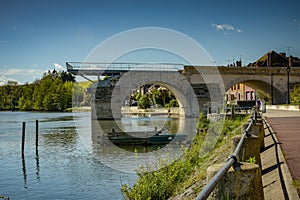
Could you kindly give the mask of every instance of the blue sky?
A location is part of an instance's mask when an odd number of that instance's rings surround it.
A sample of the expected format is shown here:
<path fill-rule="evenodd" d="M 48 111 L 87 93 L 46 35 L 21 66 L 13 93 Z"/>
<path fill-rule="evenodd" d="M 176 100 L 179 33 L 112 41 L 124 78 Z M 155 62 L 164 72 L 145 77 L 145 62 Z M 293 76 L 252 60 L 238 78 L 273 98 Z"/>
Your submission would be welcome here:
<path fill-rule="evenodd" d="M 217 65 L 226 65 L 233 60 L 242 59 L 244 65 L 253 62 L 270 50 L 289 53 L 300 57 L 300 0 L 244 1 L 240 0 L 206 1 L 199 1 L 141 0 L 102 0 L 98 1 L 36 0 L 18 0 L 0 0 L 0 75 L 23 82 L 31 82 L 36 78 L 40 78 L 45 70 L 64 67 L 66 61 L 83 61 L 90 51 L 103 41 L 113 35 L 133 28 L 150 27 L 159 27 L 171 29 L 182 33 L 194 39 L 205 48 Z M 157 61 L 172 62 L 171 57 L 167 56 Z M 135 61 L 131 56 L 130 61 Z M 140 56 L 136 61 L 141 61 Z"/>

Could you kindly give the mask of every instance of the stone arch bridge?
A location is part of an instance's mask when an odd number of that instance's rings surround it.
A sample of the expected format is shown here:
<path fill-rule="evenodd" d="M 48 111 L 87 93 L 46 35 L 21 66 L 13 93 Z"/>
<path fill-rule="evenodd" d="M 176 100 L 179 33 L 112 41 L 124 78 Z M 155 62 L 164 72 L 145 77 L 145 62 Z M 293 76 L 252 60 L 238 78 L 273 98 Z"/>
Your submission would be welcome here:
<path fill-rule="evenodd" d="M 292 86 L 300 82 L 300 68 L 292 67 L 288 74 L 287 67 L 266 67 L 256 68 L 244 67 L 186 66 L 178 64 L 159 64 L 115 63 L 110 64 L 100 63 L 66 63 L 68 72 L 85 77 L 90 76 L 108 76 L 110 77 L 102 81 L 98 81 L 93 83 L 92 113 L 94 118 L 101 119 L 115 119 L 121 117 L 121 108 L 125 101 L 126 97 L 130 94 L 132 90 L 146 84 L 157 84 L 165 87 L 172 91 L 179 103 L 180 109 L 180 115 L 184 117 L 198 117 L 200 111 L 204 113 L 211 112 L 217 112 L 224 104 L 224 92 L 235 84 L 242 83 L 246 84 L 256 90 L 260 90 L 268 94 L 272 95 L 274 104 L 282 104 L 287 102 L 288 85 Z"/>

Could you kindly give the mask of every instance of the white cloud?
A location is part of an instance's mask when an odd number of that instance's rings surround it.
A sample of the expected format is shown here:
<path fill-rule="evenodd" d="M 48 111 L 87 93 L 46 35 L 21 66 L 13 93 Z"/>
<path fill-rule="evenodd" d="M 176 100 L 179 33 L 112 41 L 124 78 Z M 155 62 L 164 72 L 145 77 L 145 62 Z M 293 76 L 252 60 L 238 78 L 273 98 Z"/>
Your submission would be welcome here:
<path fill-rule="evenodd" d="M 61 65 L 57 63 L 54 63 L 53 66 L 58 70 L 63 71 L 65 68 Z"/>
<path fill-rule="evenodd" d="M 1 73 L 7 75 L 15 75 L 25 73 L 25 70 L 23 69 L 4 69 L 6 70 L 1 70 Z"/>
<path fill-rule="evenodd" d="M 3 68 L 1 69 L 0 70 L 0 74 L 3 76 L 7 77 L 7 78 L 16 80 L 20 83 L 31 82 L 38 78 L 42 78 L 42 74 L 43 75 L 45 70 L 41 69 L 31 69 L 11 68 Z"/>
<path fill-rule="evenodd" d="M 3 68 L 5 69 L 0 69 L 0 74 L 3 75 L 7 76 L 20 75 L 35 75 L 40 74 L 44 72 L 44 70 L 32 69 L 27 69 L 13 68 L 9 69 L 7 68 Z"/>
<path fill-rule="evenodd" d="M 17 80 L 3 76 L 4 75 L 0 75 L 0 86 L 2 86 L 6 84 L 10 81 L 18 82 L 19 83 Z"/>
<path fill-rule="evenodd" d="M 241 31 L 242 33 L 242 30 L 238 28 L 233 27 L 232 25 L 226 24 L 212 24 L 212 28 L 213 27 L 218 31 L 227 31 L 225 30 L 230 31 L 235 31 L 240 33 Z"/>

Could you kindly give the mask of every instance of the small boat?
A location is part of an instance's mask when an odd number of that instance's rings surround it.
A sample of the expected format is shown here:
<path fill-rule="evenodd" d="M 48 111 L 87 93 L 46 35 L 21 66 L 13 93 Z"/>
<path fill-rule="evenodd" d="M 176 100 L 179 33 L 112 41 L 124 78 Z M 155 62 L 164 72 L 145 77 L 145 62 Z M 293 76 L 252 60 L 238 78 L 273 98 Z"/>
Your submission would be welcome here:
<path fill-rule="evenodd" d="M 171 141 L 176 143 L 180 143 L 184 142 L 187 138 L 187 135 L 179 134 L 175 134 L 163 133 L 160 131 L 137 132 L 115 132 L 113 129 L 112 132 L 107 134 L 108 139 L 113 143 L 116 145 L 142 145 L 146 146 L 153 145 L 162 145 L 169 144 Z"/>

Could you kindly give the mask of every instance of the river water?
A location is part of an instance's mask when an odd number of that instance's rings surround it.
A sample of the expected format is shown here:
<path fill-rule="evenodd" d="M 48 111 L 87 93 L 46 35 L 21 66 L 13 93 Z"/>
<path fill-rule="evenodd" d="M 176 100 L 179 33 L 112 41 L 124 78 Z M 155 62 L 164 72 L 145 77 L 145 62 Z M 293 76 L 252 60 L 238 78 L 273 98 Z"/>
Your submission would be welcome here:
<path fill-rule="evenodd" d="M 155 161 L 157 154 L 161 155 L 165 152 L 155 153 L 147 153 L 150 149 L 137 149 L 142 152 L 138 156 L 132 149 L 126 150 L 116 151 L 116 149 L 103 148 L 104 152 L 100 153 L 93 150 L 93 146 L 91 124 L 91 112 L 63 113 L 17 112 L 0 112 L 0 196 L 8 197 L 12 199 L 124 199 L 121 190 L 121 185 L 126 183 L 131 186 L 135 183 L 137 176 L 134 172 L 143 159 L 150 162 Z M 155 117 L 154 119 L 145 118 L 137 119 L 122 119 L 122 125 L 125 130 L 151 130 L 155 127 L 160 126 L 167 128 L 170 132 L 177 133 L 181 125 L 189 124 L 176 119 L 171 119 Z M 22 122 L 26 122 L 26 131 L 24 159 L 22 159 L 21 148 Z M 39 142 L 38 151 L 36 154 L 35 139 L 35 121 L 39 119 Z M 165 148 L 167 153 L 174 155 L 174 149 Z M 196 127 L 193 125 L 189 125 L 185 127 Z M 191 132 L 185 130 L 182 132 Z M 178 147 L 176 151 L 180 152 Z"/>
<path fill-rule="evenodd" d="M 74 113 L 48 113 L 26 112 L 0 112 L 0 196 L 8 197 L 11 199 L 112 199 L 123 199 L 120 189 L 122 183 L 133 184 L 137 177 L 134 173 L 126 173 L 115 170 L 103 164 L 90 152 L 88 147 L 90 138 L 89 134 L 85 135 L 89 138 L 81 138 L 76 129 L 75 121 L 80 121 L 81 129 L 90 127 L 90 113 L 86 112 Z M 22 122 L 26 122 L 26 134 L 24 159 L 22 159 L 21 150 L 21 138 Z M 38 157 L 36 156 L 35 143 L 35 120 L 39 119 L 39 138 Z"/>

